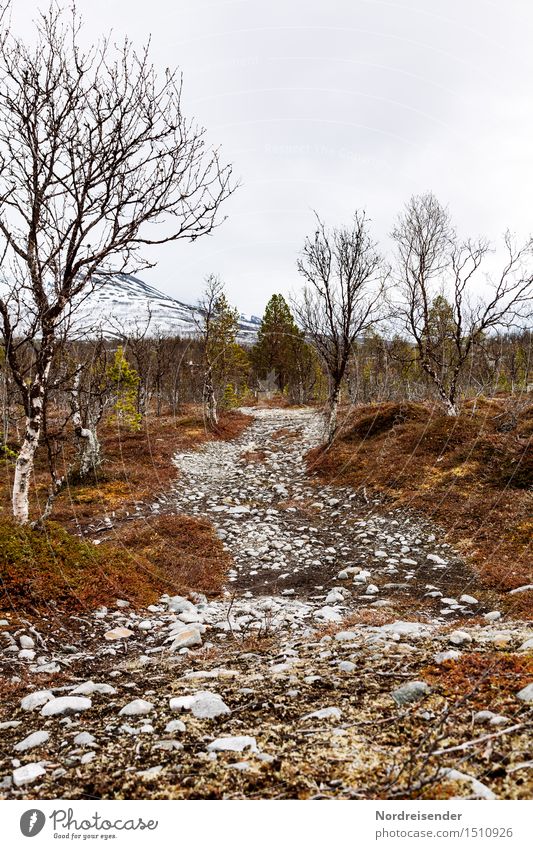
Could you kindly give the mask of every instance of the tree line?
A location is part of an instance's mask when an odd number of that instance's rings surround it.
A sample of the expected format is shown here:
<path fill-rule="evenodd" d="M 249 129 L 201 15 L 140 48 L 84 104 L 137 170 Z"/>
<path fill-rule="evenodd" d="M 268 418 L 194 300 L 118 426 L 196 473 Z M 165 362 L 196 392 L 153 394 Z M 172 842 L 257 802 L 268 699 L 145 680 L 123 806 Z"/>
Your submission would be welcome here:
<path fill-rule="evenodd" d="M 87 51 L 80 46 L 80 21 L 74 7 L 66 10 L 54 3 L 37 18 L 36 38 L 28 45 L 11 31 L 8 2 L 0 5 L 0 307 L 3 452 L 14 461 L 12 512 L 20 523 L 29 522 L 29 491 L 37 449 L 46 448 L 52 483 L 45 518 L 69 474 L 90 475 L 102 460 L 97 428 L 105 418 L 130 429 L 139 428 L 145 416 L 177 411 L 184 402 L 203 403 L 207 426 L 217 427 L 219 410 L 252 401 L 259 380 L 294 403 L 326 403 L 326 442 L 334 440 L 343 391 L 351 401 L 435 396 L 449 415 L 456 416 L 463 393 L 529 390 L 533 239 L 519 245 L 509 231 L 503 237 L 504 261 L 496 274 L 489 261 L 493 248 L 485 239 L 459 238 L 447 208 L 431 193 L 412 197 L 399 214 L 391 232 L 395 257 L 388 258 L 375 239 L 366 210 L 357 210 L 346 226 L 330 227 L 318 217 L 296 260 L 303 287 L 290 303 L 279 293 L 270 298 L 254 345 L 243 344 L 238 335 L 238 318 L 216 273 L 206 279 L 193 340 L 172 337 L 147 326 L 123 331 L 116 342 L 97 336 L 82 342 L 74 338 L 75 311 L 103 280 L 122 270 L 148 268 L 143 248 L 205 237 L 221 222 L 221 209 L 236 187 L 231 168 L 207 142 L 205 130 L 183 115 L 181 75 L 168 71 L 160 75 L 151 63 L 147 46 L 138 53 L 129 41 L 117 46 L 105 39 Z M 69 429 L 78 445 L 76 469 L 59 472 L 56 433 Z"/>

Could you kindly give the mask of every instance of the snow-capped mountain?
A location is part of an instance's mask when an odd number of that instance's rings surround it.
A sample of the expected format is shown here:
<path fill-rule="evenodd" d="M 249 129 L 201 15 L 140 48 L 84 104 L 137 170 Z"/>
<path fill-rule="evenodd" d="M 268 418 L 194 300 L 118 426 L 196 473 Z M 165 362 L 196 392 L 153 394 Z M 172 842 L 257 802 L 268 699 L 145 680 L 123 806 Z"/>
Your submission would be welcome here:
<path fill-rule="evenodd" d="M 153 288 L 141 280 L 129 274 L 117 273 L 112 277 L 96 278 L 95 290 L 80 304 L 75 313 L 75 334 L 80 337 L 93 335 L 97 332 L 109 337 L 119 337 L 125 332 L 145 332 L 147 337 L 155 333 L 183 336 L 193 336 L 198 332 L 196 321 L 201 317 L 198 308 L 182 302 Z M 255 316 L 247 317 L 240 314 L 238 341 L 253 343 L 261 320 Z"/>

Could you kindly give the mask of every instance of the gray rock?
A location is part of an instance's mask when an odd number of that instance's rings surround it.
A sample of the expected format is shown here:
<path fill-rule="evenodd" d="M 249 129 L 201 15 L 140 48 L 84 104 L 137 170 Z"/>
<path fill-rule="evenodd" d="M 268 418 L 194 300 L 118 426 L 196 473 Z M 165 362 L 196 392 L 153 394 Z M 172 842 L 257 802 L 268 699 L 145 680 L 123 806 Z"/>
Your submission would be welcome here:
<path fill-rule="evenodd" d="M 425 681 L 416 680 L 402 685 L 393 691 L 391 695 L 396 704 L 400 706 L 418 701 L 429 695 L 431 692 L 431 688 Z"/>
<path fill-rule="evenodd" d="M 522 690 L 517 693 L 517 698 L 527 703 L 533 703 L 533 683 L 529 683 L 531 684 L 526 685 Z"/>

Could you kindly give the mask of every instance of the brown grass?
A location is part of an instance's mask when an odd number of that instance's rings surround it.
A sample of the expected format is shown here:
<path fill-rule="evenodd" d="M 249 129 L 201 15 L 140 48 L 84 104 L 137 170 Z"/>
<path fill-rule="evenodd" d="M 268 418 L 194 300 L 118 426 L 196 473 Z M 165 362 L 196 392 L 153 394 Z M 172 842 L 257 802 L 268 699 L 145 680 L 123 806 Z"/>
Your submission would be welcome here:
<path fill-rule="evenodd" d="M 177 418 L 169 416 L 149 418 L 137 433 L 106 425 L 101 432 L 104 462 L 95 480 L 71 486 L 59 496 L 54 506 L 53 519 L 43 532 L 18 527 L 8 518 L 0 519 L 0 607 L 7 611 L 30 609 L 43 611 L 51 604 L 63 609 L 75 610 L 109 603 L 118 597 L 128 599 L 133 605 L 145 606 L 156 601 L 162 593 L 183 594 L 194 590 L 211 596 L 220 593 L 230 560 L 208 521 L 183 516 L 167 515 L 125 521 L 132 512 L 136 503 L 151 499 L 177 478 L 177 470 L 171 462 L 176 451 L 193 449 L 212 439 L 229 439 L 238 436 L 250 422 L 250 418 L 236 412 L 224 413 L 217 431 L 206 431 L 199 408 L 191 408 Z M 31 513 L 35 518 L 46 498 L 49 480 L 43 449 L 38 454 L 32 492 Z M 115 529 L 97 546 L 74 533 L 111 515 Z M 0 492 L 6 517 L 10 515 L 10 489 L 13 471 L 13 463 L 6 460 L 6 472 Z"/>
<path fill-rule="evenodd" d="M 385 495 L 394 505 L 422 512 L 447 530 L 449 538 L 475 566 L 483 588 L 504 592 L 533 581 L 531 546 L 533 535 L 533 486 L 533 403 L 520 412 L 508 431 L 510 419 L 505 400 L 478 399 L 476 404 L 467 404 L 458 418 L 447 417 L 437 408 L 415 403 L 369 405 L 356 409 L 347 416 L 336 442 L 329 450 L 315 449 L 308 456 L 309 469 L 325 481 L 362 488 Z M 531 594 L 506 597 L 516 612 L 531 612 Z"/>
<path fill-rule="evenodd" d="M 44 531 L 33 531 L 29 528 L 17 526 L 9 520 L 0 520 L 0 544 L 2 572 L 0 587 L 0 610 L 20 613 L 26 609 L 43 612 L 48 609 L 81 610 L 111 603 L 118 597 L 126 599 L 135 606 L 144 606 L 156 602 L 161 594 L 186 594 L 193 590 L 212 596 L 219 593 L 225 579 L 230 559 L 208 522 L 185 516 L 161 516 L 148 520 L 139 520 L 120 527 L 113 538 L 96 545 L 79 537 L 72 536 L 56 523 L 49 523 Z"/>
<path fill-rule="evenodd" d="M 114 513 L 122 516 L 133 509 L 136 503 L 152 497 L 167 487 L 179 474 L 171 462 L 176 452 L 192 450 L 213 439 L 234 439 L 250 424 L 251 418 L 235 411 L 222 413 L 219 426 L 215 431 L 208 430 L 204 424 L 201 408 L 190 406 L 178 416 L 147 416 L 138 432 L 133 432 L 108 422 L 103 425 L 100 432 L 104 461 L 94 480 L 84 483 L 73 484 L 58 497 L 54 506 L 53 519 L 71 529 L 84 528 L 90 521 Z M 38 453 L 32 491 L 31 510 L 32 516 L 39 516 L 39 506 L 45 503 L 49 485 L 49 475 L 44 447 Z M 13 462 L 5 461 L 5 474 L 0 491 L 4 512 L 9 515 Z M 68 461 L 73 456 L 70 436 L 65 442 L 64 460 Z"/>
<path fill-rule="evenodd" d="M 515 708 L 518 703 L 515 698 L 515 694 L 530 682 L 533 675 L 533 658 L 527 655 L 503 654 L 491 651 L 465 654 L 456 660 L 452 660 L 421 670 L 421 675 L 424 679 L 439 685 L 447 697 L 463 697 L 472 695 L 468 705 L 476 709 L 483 709 L 488 706 L 492 709 L 503 710 L 507 701 Z"/>

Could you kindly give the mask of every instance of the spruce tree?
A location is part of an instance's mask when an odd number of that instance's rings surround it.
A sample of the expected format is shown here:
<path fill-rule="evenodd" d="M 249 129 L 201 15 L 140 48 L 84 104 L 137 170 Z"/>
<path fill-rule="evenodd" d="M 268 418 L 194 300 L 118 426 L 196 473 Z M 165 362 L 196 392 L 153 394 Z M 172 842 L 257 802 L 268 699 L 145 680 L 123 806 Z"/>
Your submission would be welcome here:
<path fill-rule="evenodd" d="M 276 372 L 279 390 L 283 391 L 291 381 L 297 371 L 297 361 L 301 347 L 305 344 L 302 333 L 297 326 L 287 303 L 281 294 L 274 294 L 266 306 L 258 333 L 257 342 L 252 351 L 252 360 L 257 376 L 264 379 L 271 370 Z"/>

